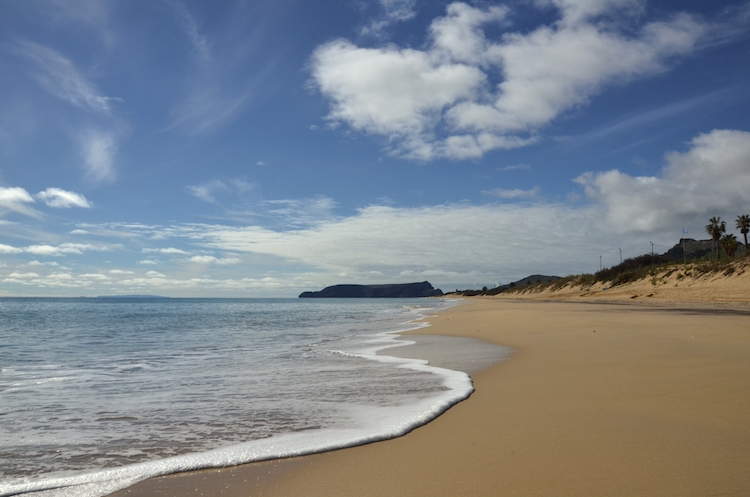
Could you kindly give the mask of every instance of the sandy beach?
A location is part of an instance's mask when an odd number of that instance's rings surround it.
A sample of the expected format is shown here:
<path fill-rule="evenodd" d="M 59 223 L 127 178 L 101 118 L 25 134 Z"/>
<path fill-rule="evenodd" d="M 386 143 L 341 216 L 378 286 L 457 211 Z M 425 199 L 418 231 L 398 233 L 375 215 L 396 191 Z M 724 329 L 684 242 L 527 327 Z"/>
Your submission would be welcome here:
<path fill-rule="evenodd" d="M 745 495 L 750 485 L 750 348 L 750 314 L 747 310 L 590 303 L 528 302 L 479 297 L 430 319 L 432 326 L 416 333 L 471 337 L 517 349 L 509 359 L 473 374 L 476 393 L 432 422 L 400 438 L 322 454 L 158 478 L 141 483 L 113 495 L 260 495 L 264 496 L 437 495 L 628 495 Z"/>

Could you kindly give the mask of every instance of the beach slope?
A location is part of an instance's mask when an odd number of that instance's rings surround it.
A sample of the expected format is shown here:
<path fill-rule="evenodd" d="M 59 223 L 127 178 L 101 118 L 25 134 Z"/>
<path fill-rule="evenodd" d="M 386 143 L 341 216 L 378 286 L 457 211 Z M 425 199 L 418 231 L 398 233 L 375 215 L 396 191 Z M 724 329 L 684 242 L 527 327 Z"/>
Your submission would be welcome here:
<path fill-rule="evenodd" d="M 477 337 L 519 350 L 508 360 L 475 375 L 475 394 L 431 423 L 399 439 L 301 459 L 289 477 L 268 481 L 260 495 L 294 496 L 407 495 L 419 496 L 588 495 L 742 495 L 750 486 L 750 354 L 750 316 L 739 311 L 682 310 L 617 305 L 554 303 L 514 303 L 482 298 L 435 317 L 428 332 Z"/>
<path fill-rule="evenodd" d="M 333 452 L 222 470 L 171 476 L 142 483 L 117 495 L 152 495 L 157 485 L 160 495 L 181 495 L 189 488 L 191 495 L 334 496 L 550 496 L 574 496 L 745 495 L 750 485 L 750 350 L 750 316 L 747 311 L 583 303 L 514 302 L 502 299 L 477 298 L 430 319 L 432 325 L 423 333 L 473 337 L 517 349 L 510 359 L 473 375 L 476 393 L 432 422 L 401 438 Z"/>

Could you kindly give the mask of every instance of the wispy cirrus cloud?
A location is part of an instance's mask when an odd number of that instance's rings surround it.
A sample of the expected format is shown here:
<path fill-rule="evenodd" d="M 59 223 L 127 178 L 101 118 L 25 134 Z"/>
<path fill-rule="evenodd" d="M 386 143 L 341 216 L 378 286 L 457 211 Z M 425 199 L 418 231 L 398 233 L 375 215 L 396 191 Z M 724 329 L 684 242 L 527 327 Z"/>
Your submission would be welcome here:
<path fill-rule="evenodd" d="M 176 0 L 169 0 L 168 3 L 175 13 L 175 18 L 180 25 L 184 34 L 194 48 L 194 58 L 195 66 L 191 74 L 186 76 L 183 96 L 171 108 L 171 122 L 164 131 L 178 128 L 194 135 L 203 135 L 212 133 L 231 122 L 248 106 L 258 86 L 268 75 L 276 61 L 266 62 L 261 66 L 253 64 L 251 69 L 249 61 L 253 60 L 252 46 L 241 40 L 236 44 L 215 45 L 211 37 L 200 29 L 200 24 L 185 4 Z"/>
<path fill-rule="evenodd" d="M 16 40 L 8 50 L 28 62 L 29 75 L 46 92 L 83 111 L 83 121 L 86 125 L 75 124 L 73 132 L 68 131 L 78 142 L 85 176 L 88 181 L 95 184 L 112 182 L 115 178 L 114 159 L 118 150 L 118 141 L 125 126 L 114 114 L 114 102 L 123 102 L 120 98 L 107 96 L 102 93 L 84 72 L 78 69 L 72 60 L 52 48 L 25 40 Z M 66 2 L 58 2 L 60 7 L 66 6 Z"/>
<path fill-rule="evenodd" d="M 529 190 L 517 189 L 509 189 L 497 188 L 485 191 L 482 193 L 502 199 L 514 199 L 533 198 L 537 196 L 541 191 L 539 187 L 535 187 Z"/>
<path fill-rule="evenodd" d="M 51 94 L 75 106 L 97 113 L 110 113 L 113 103 L 122 99 L 102 95 L 98 90 L 74 65 L 70 60 L 57 51 L 45 46 L 25 40 L 18 40 L 13 46 L 12 51 L 21 56 L 31 63 L 30 75 L 41 87 Z"/>
<path fill-rule="evenodd" d="M 505 166 L 498 169 L 500 171 L 506 172 L 511 171 L 526 170 L 530 170 L 532 169 L 531 165 L 525 164 L 515 164 L 513 165 Z"/>
<path fill-rule="evenodd" d="M 114 133 L 97 130 L 91 130 L 81 133 L 79 139 L 86 172 L 86 178 L 93 183 L 110 183 L 115 180 L 116 172 L 114 165 L 114 159 L 117 153 L 117 142 Z"/>
<path fill-rule="evenodd" d="M 207 36 L 202 33 L 198 22 L 185 5 L 177 0 L 165 0 L 165 3 L 171 7 L 177 15 L 184 33 L 191 42 L 193 46 L 198 59 L 205 62 L 209 62 L 212 60 L 211 47 L 211 43 Z"/>
<path fill-rule="evenodd" d="M 507 32 L 493 41 L 486 37 L 483 26 L 506 24 L 509 8 L 502 6 L 476 8 L 460 2 L 450 4 L 444 17 L 435 19 L 430 26 L 427 47 L 421 50 L 388 45 L 377 48 L 362 48 L 343 38 L 318 46 L 311 58 L 312 83 L 330 103 L 328 122 L 345 124 L 356 130 L 389 138 L 389 153 L 423 161 L 439 158 L 474 159 L 493 149 L 519 147 L 534 142 L 538 131 L 565 112 L 588 101 L 607 87 L 666 71 L 674 61 L 693 52 L 700 41 L 716 31 L 715 26 L 682 12 L 665 21 L 645 22 L 632 31 L 633 16 L 623 16 L 623 12 L 637 11 L 641 2 L 628 0 L 602 0 L 581 2 L 561 0 L 536 3 L 557 9 L 561 17 L 557 21 L 526 32 Z M 496 72 L 502 76 L 497 84 L 492 81 Z M 603 15 L 608 22 L 598 22 Z"/>
<path fill-rule="evenodd" d="M 364 36 L 381 36 L 384 29 L 394 23 L 408 20 L 413 18 L 416 14 L 416 0 L 378 0 L 383 13 L 379 18 L 372 21 L 368 26 L 361 28 L 360 34 Z"/>
<path fill-rule="evenodd" d="M 191 185 L 187 187 L 188 192 L 192 195 L 206 202 L 213 203 L 217 203 L 216 194 L 219 192 L 225 192 L 229 191 L 229 187 L 225 183 L 220 180 L 214 180 L 198 185 Z"/>

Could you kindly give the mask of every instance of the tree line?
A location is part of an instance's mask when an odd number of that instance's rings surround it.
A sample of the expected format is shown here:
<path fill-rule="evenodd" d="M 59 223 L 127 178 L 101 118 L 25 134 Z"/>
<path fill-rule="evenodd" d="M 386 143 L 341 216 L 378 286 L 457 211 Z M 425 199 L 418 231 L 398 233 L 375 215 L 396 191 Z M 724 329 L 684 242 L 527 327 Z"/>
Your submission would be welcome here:
<path fill-rule="evenodd" d="M 715 245 L 717 258 L 720 258 L 720 248 L 730 258 L 734 256 L 739 247 L 739 242 L 734 234 L 727 234 L 726 222 L 719 217 L 711 217 L 705 228 L 707 233 L 711 236 L 713 241 L 712 250 L 712 257 Z M 736 219 L 736 229 L 740 230 L 744 237 L 744 244 L 745 254 L 748 254 L 748 240 L 747 235 L 750 230 L 750 215 L 739 215 Z"/>

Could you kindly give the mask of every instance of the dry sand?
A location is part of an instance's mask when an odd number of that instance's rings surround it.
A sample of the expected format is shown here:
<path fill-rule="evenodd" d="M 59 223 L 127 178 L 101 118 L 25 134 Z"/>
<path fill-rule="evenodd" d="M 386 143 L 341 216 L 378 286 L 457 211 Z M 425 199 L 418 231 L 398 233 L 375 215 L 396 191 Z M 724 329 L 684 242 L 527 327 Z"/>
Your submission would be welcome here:
<path fill-rule="evenodd" d="M 750 314 L 741 310 L 685 310 L 634 305 L 525 302 L 515 302 L 493 298 L 478 298 L 429 320 L 433 326 L 421 332 L 478 338 L 518 350 L 510 359 L 473 375 L 476 393 L 434 421 L 398 439 L 317 455 L 154 479 L 122 491 L 115 495 L 340 496 L 525 496 L 748 495 L 750 487 Z"/>

